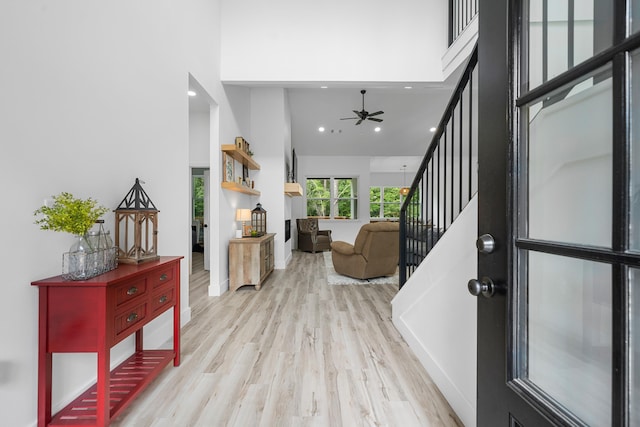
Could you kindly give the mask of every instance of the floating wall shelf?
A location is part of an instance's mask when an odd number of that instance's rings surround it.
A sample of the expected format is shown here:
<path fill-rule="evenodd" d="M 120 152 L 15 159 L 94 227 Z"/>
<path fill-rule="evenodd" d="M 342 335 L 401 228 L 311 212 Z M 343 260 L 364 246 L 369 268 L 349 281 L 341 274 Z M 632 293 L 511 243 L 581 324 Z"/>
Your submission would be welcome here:
<path fill-rule="evenodd" d="M 251 170 L 260 170 L 260 166 L 253 158 L 243 151 L 237 149 L 234 144 L 226 144 L 221 146 L 222 151 L 226 153 L 230 156 L 235 160 L 241 163 L 246 166 Z"/>
<path fill-rule="evenodd" d="M 220 186 L 224 189 L 238 192 L 251 195 L 258 196 L 262 193 L 256 190 L 243 185 L 232 182 L 222 182 Z"/>
<path fill-rule="evenodd" d="M 290 197 L 302 196 L 303 195 L 303 191 L 302 186 L 298 183 L 285 183 L 284 190 L 285 194 Z"/>

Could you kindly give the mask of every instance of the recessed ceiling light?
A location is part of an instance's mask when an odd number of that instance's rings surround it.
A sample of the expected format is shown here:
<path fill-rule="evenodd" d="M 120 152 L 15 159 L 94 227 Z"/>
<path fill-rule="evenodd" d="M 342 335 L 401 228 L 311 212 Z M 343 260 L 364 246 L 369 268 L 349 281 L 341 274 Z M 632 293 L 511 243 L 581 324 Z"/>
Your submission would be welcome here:
<path fill-rule="evenodd" d="M 318 128 L 319 133 L 320 132 L 324 132 L 325 130 L 325 128 L 321 126 L 321 127 Z"/>
<path fill-rule="evenodd" d="M 327 86 L 321 86 L 321 89 L 326 89 L 329 87 Z"/>
<path fill-rule="evenodd" d="M 188 96 L 189 96 L 193 97 L 197 95 L 198 94 L 194 91 L 190 90 L 187 92 Z"/>
<path fill-rule="evenodd" d="M 375 127 L 374 130 L 375 132 L 379 132 L 381 131 L 381 127 Z"/>
<path fill-rule="evenodd" d="M 404 89 L 412 89 L 412 86 L 404 86 Z"/>
<path fill-rule="evenodd" d="M 437 128 L 436 127 L 432 127 L 428 130 L 430 130 L 431 133 L 432 131 L 432 133 L 436 131 Z"/>

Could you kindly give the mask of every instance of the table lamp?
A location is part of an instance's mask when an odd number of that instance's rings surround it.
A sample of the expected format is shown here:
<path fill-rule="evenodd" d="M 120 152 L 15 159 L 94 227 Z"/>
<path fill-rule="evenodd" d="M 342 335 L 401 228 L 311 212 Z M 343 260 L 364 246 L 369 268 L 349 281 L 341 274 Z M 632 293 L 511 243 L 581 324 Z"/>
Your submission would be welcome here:
<path fill-rule="evenodd" d="M 236 221 L 242 221 L 242 237 L 251 237 L 251 225 L 246 224 L 247 221 L 251 221 L 251 209 L 236 209 Z"/>

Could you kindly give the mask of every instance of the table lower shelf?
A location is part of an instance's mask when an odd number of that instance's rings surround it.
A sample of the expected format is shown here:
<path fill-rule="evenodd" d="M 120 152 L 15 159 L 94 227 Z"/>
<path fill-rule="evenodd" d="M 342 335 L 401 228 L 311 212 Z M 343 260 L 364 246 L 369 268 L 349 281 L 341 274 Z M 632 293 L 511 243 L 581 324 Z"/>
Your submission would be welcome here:
<path fill-rule="evenodd" d="M 110 372 L 110 419 L 115 418 L 145 387 L 149 383 L 174 359 L 176 353 L 172 350 L 143 350 L 136 353 Z M 48 426 L 95 426 L 97 422 L 96 411 L 97 387 L 95 384 L 55 415 Z"/>

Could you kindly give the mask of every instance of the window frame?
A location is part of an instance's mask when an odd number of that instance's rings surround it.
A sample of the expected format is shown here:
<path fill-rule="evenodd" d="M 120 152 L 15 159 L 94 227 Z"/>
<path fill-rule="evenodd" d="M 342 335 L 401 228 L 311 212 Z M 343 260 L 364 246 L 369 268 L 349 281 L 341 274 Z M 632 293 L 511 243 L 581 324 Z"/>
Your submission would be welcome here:
<path fill-rule="evenodd" d="M 395 205 L 395 202 L 385 202 L 384 195 L 384 189 L 389 188 L 397 189 L 400 197 L 398 204 L 398 213 L 400 212 L 403 202 L 404 204 L 405 197 L 400 193 L 400 189 L 404 187 L 401 186 L 385 185 L 374 185 L 369 187 L 369 214 L 371 219 L 382 220 L 395 220 L 400 218 L 398 217 L 384 217 L 384 209 L 385 205 Z M 371 202 L 371 189 L 378 188 L 380 189 L 380 201 L 378 202 Z M 379 206 L 379 216 L 371 216 L 371 203 L 377 203 Z"/>
<path fill-rule="evenodd" d="M 321 220 L 358 221 L 359 216 L 358 208 L 359 194 L 359 176 L 341 175 L 317 175 L 305 177 L 305 213 L 307 218 L 317 218 Z M 329 198 L 323 197 L 309 197 L 308 190 L 308 180 L 329 180 Z M 308 215 L 309 204 L 309 200 L 324 201 L 329 201 L 329 216 L 314 216 Z M 337 197 L 336 192 L 337 180 L 352 180 L 352 197 Z M 347 201 L 351 200 L 351 217 L 347 218 L 338 216 L 338 203 L 341 201 Z"/>

